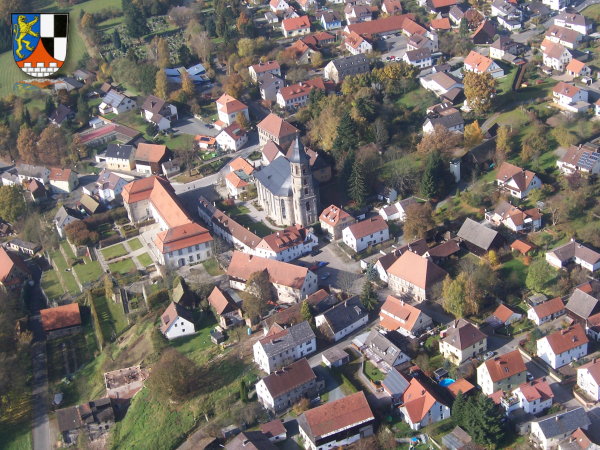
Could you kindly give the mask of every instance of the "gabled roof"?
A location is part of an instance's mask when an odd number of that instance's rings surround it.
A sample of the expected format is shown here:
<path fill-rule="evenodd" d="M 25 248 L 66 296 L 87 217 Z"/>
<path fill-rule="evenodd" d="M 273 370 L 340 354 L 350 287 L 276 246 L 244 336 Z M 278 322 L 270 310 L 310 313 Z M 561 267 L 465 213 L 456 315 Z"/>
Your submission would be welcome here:
<path fill-rule="evenodd" d="M 7 278 L 15 269 L 19 271 L 25 275 L 29 275 L 30 273 L 29 269 L 23 260 L 20 256 L 4 249 L 4 247 L 0 247 L 0 282 L 5 283 Z"/>
<path fill-rule="evenodd" d="M 236 141 L 243 138 L 247 134 L 245 129 L 241 127 L 241 125 L 236 121 L 234 121 L 228 126 L 222 129 L 221 132 L 226 134 Z"/>
<path fill-rule="evenodd" d="M 77 303 L 71 303 L 71 304 L 40 310 L 42 326 L 45 332 L 81 325 L 81 318 L 79 304 Z"/>
<path fill-rule="evenodd" d="M 546 339 L 550 347 L 555 355 L 558 355 L 580 346 L 589 342 L 584 329 L 580 324 L 576 324 L 568 328 L 556 331 L 540 339 Z"/>
<path fill-rule="evenodd" d="M 555 85 L 553 89 L 553 93 L 565 96 L 571 99 L 577 95 L 581 90 L 580 88 L 572 84 L 561 81 Z"/>
<path fill-rule="evenodd" d="M 590 264 L 596 264 L 600 259 L 600 253 L 599 253 L 572 239 L 572 240 L 564 244 L 549 251 L 548 253 L 552 254 L 563 263 L 568 261 L 576 257 Z"/>
<path fill-rule="evenodd" d="M 587 319 L 591 316 L 600 312 L 600 282 L 596 280 L 592 280 L 576 287 L 570 297 L 566 306 L 566 309 L 577 316 L 583 319 Z"/>
<path fill-rule="evenodd" d="M 406 251 L 389 267 L 388 272 L 389 276 L 394 276 L 406 281 L 422 289 L 426 290 L 446 276 L 447 272 L 431 261 L 410 251 Z"/>
<path fill-rule="evenodd" d="M 166 101 L 153 95 L 148 95 L 145 99 L 141 107 L 143 110 L 151 112 L 155 114 L 159 114 L 162 109 L 165 105 Z"/>
<path fill-rule="evenodd" d="M 400 356 L 404 354 L 403 350 L 376 329 L 372 329 L 369 333 L 365 341 L 365 345 L 369 348 L 371 352 L 391 366 L 393 366 Z"/>
<path fill-rule="evenodd" d="M 600 155 L 598 146 L 588 143 L 576 146 L 574 145 L 570 146 L 564 156 L 559 161 L 563 163 L 571 165 L 589 171 L 600 161 Z"/>
<path fill-rule="evenodd" d="M 464 62 L 464 66 L 469 66 L 475 71 L 479 73 L 485 73 L 493 63 L 493 60 L 475 51 L 471 51 L 465 59 Z"/>
<path fill-rule="evenodd" d="M 282 28 L 287 31 L 292 31 L 301 29 L 306 28 L 310 28 L 310 21 L 308 16 L 301 16 L 299 17 L 290 18 L 282 20 Z"/>
<path fill-rule="evenodd" d="M 316 379 L 316 375 L 305 357 L 299 360 L 282 369 L 274 372 L 262 379 L 270 395 L 275 399 L 300 387 Z"/>
<path fill-rule="evenodd" d="M 541 303 L 532 307 L 536 315 L 541 319 L 552 315 L 564 310 L 565 306 L 561 298 L 557 297 L 550 300 Z"/>
<path fill-rule="evenodd" d="M 517 388 L 522 394 L 528 402 L 532 402 L 536 400 L 545 401 L 554 397 L 554 394 L 547 381 L 543 377 L 535 380 L 528 382 L 523 383 Z"/>
<path fill-rule="evenodd" d="M 387 230 L 388 226 L 385 220 L 379 215 L 366 219 L 348 226 L 347 228 L 354 238 L 357 240 L 361 238 L 383 230 Z"/>
<path fill-rule="evenodd" d="M 158 163 L 162 161 L 166 155 L 167 151 L 166 145 L 161 145 L 146 143 L 139 143 L 136 150 L 135 155 L 136 161 L 152 163 Z"/>
<path fill-rule="evenodd" d="M 386 390 L 388 392 L 393 395 L 399 395 L 405 392 L 409 385 L 409 381 L 396 369 L 392 368 L 382 382 L 382 384 Z"/>
<path fill-rule="evenodd" d="M 207 299 L 209 303 L 215 310 L 217 314 L 221 315 L 230 312 L 236 311 L 239 308 L 227 292 L 222 290 L 216 285 L 213 290 Z"/>
<path fill-rule="evenodd" d="M 319 220 L 331 226 L 335 226 L 339 224 L 343 220 L 347 218 L 351 218 L 350 214 L 349 214 L 339 207 L 334 205 L 330 205 L 330 206 L 324 209 L 319 217 Z"/>
<path fill-rule="evenodd" d="M 257 126 L 258 128 L 263 130 L 279 139 L 292 135 L 299 133 L 299 130 L 289 123 L 280 117 L 270 112 Z"/>
<path fill-rule="evenodd" d="M 305 279 L 309 272 L 308 268 L 280 261 L 245 254 L 234 250 L 230 264 L 227 270 L 227 275 L 236 279 L 243 280 L 248 280 L 252 274 L 259 271 L 266 270 L 272 283 L 290 287 L 295 289 L 299 289 L 303 286 Z"/>
<path fill-rule="evenodd" d="M 109 144 L 107 147 L 105 154 L 106 158 L 110 158 L 121 159 L 129 160 L 131 156 L 134 149 L 133 145 Z"/>
<path fill-rule="evenodd" d="M 226 113 L 227 114 L 231 114 L 236 112 L 240 112 L 249 108 L 245 104 L 231 96 L 225 93 L 216 101 L 217 105 L 217 109 Z"/>
<path fill-rule="evenodd" d="M 589 362 L 578 367 L 576 371 L 583 370 L 587 370 L 589 374 L 599 387 L 600 385 L 600 359 L 595 358 Z"/>
<path fill-rule="evenodd" d="M 425 316 L 427 315 L 417 308 L 393 296 L 389 295 L 386 300 L 381 309 L 380 316 L 381 321 L 380 325 L 389 330 L 397 330 L 398 328 L 402 328 L 412 333 L 416 323 L 420 316 Z"/>
<path fill-rule="evenodd" d="M 497 308 L 492 315 L 494 317 L 498 319 L 501 323 L 505 323 L 508 319 L 509 320 L 512 315 L 516 313 L 505 305 L 506 304 L 500 304 Z"/>
<path fill-rule="evenodd" d="M 473 39 L 480 35 L 484 35 L 491 39 L 497 34 L 497 30 L 493 23 L 489 20 L 483 20 L 472 34 L 471 37 Z"/>
<path fill-rule="evenodd" d="M 449 30 L 451 29 L 451 25 L 450 20 L 446 17 L 447 18 L 432 19 L 430 23 L 430 27 L 433 29 L 440 30 Z"/>
<path fill-rule="evenodd" d="M 538 424 L 545 438 L 550 439 L 556 436 L 568 434 L 581 427 L 586 428 L 592 423 L 583 407 L 578 407 L 573 409 L 546 416 L 533 422 Z"/>
<path fill-rule="evenodd" d="M 259 431 L 249 431 L 247 430 L 240 433 L 224 446 L 226 450 L 276 450 L 279 448 L 270 441 L 268 436 Z M 272 0 L 272 2 L 276 2 L 279 0 Z"/>
<path fill-rule="evenodd" d="M 498 232 L 467 217 L 456 236 L 485 250 L 488 250 L 497 236 Z"/>
<path fill-rule="evenodd" d="M 65 181 L 69 181 L 70 178 L 72 173 L 71 169 L 52 168 L 50 171 L 50 174 L 48 178 L 51 181 L 60 182 Z"/>
<path fill-rule="evenodd" d="M 546 37 L 554 37 L 560 40 L 560 41 L 567 42 L 573 45 L 579 40 L 582 35 L 578 32 L 574 30 L 556 25 L 551 25 L 548 29 L 545 34 Z"/>
<path fill-rule="evenodd" d="M 269 71 L 275 71 L 280 69 L 280 65 L 278 61 L 274 60 L 271 60 L 273 61 L 262 62 L 252 65 L 251 67 L 257 75 L 258 74 L 263 73 Z"/>
<path fill-rule="evenodd" d="M 460 246 L 457 240 L 453 238 L 449 240 L 427 250 L 427 255 L 434 258 L 444 258 L 449 256 L 460 251 Z"/>
<path fill-rule="evenodd" d="M 160 327 L 162 334 L 166 333 L 173 323 L 180 317 L 184 319 L 193 324 L 193 320 L 191 312 L 185 308 L 174 302 L 171 302 L 169 306 L 165 310 L 161 316 L 161 323 Z"/>
<path fill-rule="evenodd" d="M 260 425 L 260 431 L 264 434 L 269 438 L 279 436 L 287 433 L 286 429 L 281 419 L 276 419 L 267 423 Z"/>
<path fill-rule="evenodd" d="M 334 334 L 342 330 L 364 318 L 368 315 L 368 313 L 362 304 L 359 297 L 356 296 L 339 303 L 322 314 L 330 328 Z"/>
<path fill-rule="evenodd" d="M 286 228 L 280 231 L 273 232 L 273 233 L 264 237 L 257 247 L 269 249 L 276 253 L 280 253 L 284 251 L 302 244 L 305 240 L 308 234 L 308 230 L 300 225 L 294 225 Z"/>
<path fill-rule="evenodd" d="M 154 241 L 158 250 L 163 254 L 175 251 L 212 241 L 213 239 L 209 232 L 205 228 L 198 224 L 193 222 L 186 223 L 172 227 L 157 234 Z"/>
<path fill-rule="evenodd" d="M 369 21 L 346 25 L 348 31 L 353 31 L 362 36 L 368 38 L 378 34 L 394 32 L 395 31 L 404 31 L 410 35 L 417 33 L 420 34 L 426 34 L 427 30 L 413 20 L 416 17 L 412 14 L 405 14 L 401 15 L 396 15 Z"/>
<path fill-rule="evenodd" d="M 486 368 L 491 380 L 495 383 L 515 375 L 525 372 L 526 368 L 525 364 L 519 350 L 514 350 L 514 351 L 488 359 L 484 363 L 485 368 Z"/>
<path fill-rule="evenodd" d="M 260 339 L 256 345 L 260 345 L 267 356 L 279 355 L 301 344 L 315 339 L 315 335 L 307 321 L 304 321 L 282 330 L 278 325 L 272 326 L 266 336 Z"/>
<path fill-rule="evenodd" d="M 401 408 L 406 411 L 412 423 L 418 423 L 423 419 L 435 404 L 437 402 L 445 405 L 428 386 L 422 383 L 416 378 L 411 378 L 409 387 L 402 396 L 402 400 L 403 404 Z"/>
<path fill-rule="evenodd" d="M 374 416 L 363 391 L 360 391 L 353 394 L 306 411 L 298 419 L 299 424 L 314 443 L 319 439 L 333 434 L 356 425 L 370 422 L 374 420 Z"/>
<path fill-rule="evenodd" d="M 476 388 L 475 386 L 464 378 L 461 378 L 446 387 L 453 397 L 457 396 L 460 391 L 465 394 Z"/>
<path fill-rule="evenodd" d="M 576 74 L 578 74 L 586 67 L 585 63 L 575 59 L 572 59 L 567 65 L 565 69 L 568 72 L 572 72 Z"/>
<path fill-rule="evenodd" d="M 485 334 L 472 324 L 464 319 L 459 319 L 452 324 L 446 331 L 446 336 L 441 340 L 460 350 L 464 350 L 470 347 L 480 341 L 487 338 Z"/>

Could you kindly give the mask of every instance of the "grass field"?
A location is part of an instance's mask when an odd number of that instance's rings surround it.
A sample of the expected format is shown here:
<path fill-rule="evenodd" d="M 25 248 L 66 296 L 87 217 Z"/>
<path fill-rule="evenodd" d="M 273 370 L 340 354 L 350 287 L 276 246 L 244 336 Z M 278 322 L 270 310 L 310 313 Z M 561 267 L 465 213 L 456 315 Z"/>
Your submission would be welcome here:
<path fill-rule="evenodd" d="M 582 12 L 583 15 L 591 19 L 595 22 L 599 22 L 600 20 L 600 4 L 593 4 L 584 9 Z"/>
<path fill-rule="evenodd" d="M 80 292 L 79 288 L 75 279 L 72 273 L 66 270 L 68 266 L 65 260 L 60 251 L 56 251 L 50 255 L 59 273 L 58 275 L 62 279 L 65 289 L 69 292 L 74 294 Z"/>
<path fill-rule="evenodd" d="M 58 299 L 65 293 L 60 282 L 57 275 L 56 270 L 49 270 L 44 272 L 43 272 L 41 281 L 42 287 L 49 299 Z"/>
<path fill-rule="evenodd" d="M 139 238 L 135 238 L 128 241 L 128 244 L 132 251 L 135 251 L 139 249 L 143 246 Z"/>
<path fill-rule="evenodd" d="M 378 368 L 369 361 L 365 361 L 364 368 L 364 372 L 367 377 L 372 381 L 374 382 L 378 382 L 382 381 L 385 377 L 385 374 L 381 372 Z"/>
<path fill-rule="evenodd" d="M 119 242 L 119 244 L 114 245 L 101 250 L 102 254 L 106 260 L 110 260 L 116 258 L 127 255 L 128 253 L 123 244 Z"/>
<path fill-rule="evenodd" d="M 99 262 L 95 261 L 89 261 L 84 264 L 79 264 L 73 267 L 78 276 L 81 283 L 84 285 L 88 283 L 93 283 L 99 280 L 103 274 L 102 269 Z"/>
<path fill-rule="evenodd" d="M 210 339 L 210 330 L 217 324 L 212 314 L 208 314 L 203 319 L 196 334 L 180 338 L 170 342 L 170 345 L 195 362 L 201 364 L 208 360 L 211 352 L 206 352 L 209 348 L 215 349 L 219 352 L 219 347 L 213 344 Z"/>
<path fill-rule="evenodd" d="M 525 286 L 525 282 L 527 275 L 528 268 L 524 264 L 521 259 L 513 258 L 502 265 L 501 272 L 501 279 L 508 279 L 511 275 L 513 272 L 517 278 L 522 286 Z"/>
<path fill-rule="evenodd" d="M 233 217 L 241 226 L 247 227 L 259 237 L 263 237 L 273 233 L 272 229 L 262 222 L 256 222 L 251 216 L 244 214 Z"/>
<path fill-rule="evenodd" d="M 216 276 L 220 275 L 224 273 L 220 268 L 215 258 L 212 258 L 203 262 L 202 263 L 202 264 L 208 273 L 208 274 L 212 276 Z"/>
<path fill-rule="evenodd" d="M 116 303 L 112 299 L 108 299 L 104 296 L 94 296 L 93 299 L 94 303 L 105 339 L 110 340 L 119 335 L 127 328 L 128 323 L 121 305 Z"/>
<path fill-rule="evenodd" d="M 131 259 L 125 259 L 108 265 L 112 273 L 119 273 L 125 275 L 136 270 L 135 265 Z"/>
<path fill-rule="evenodd" d="M 153 264 L 154 263 L 152 259 L 149 255 L 148 253 L 144 253 L 144 254 L 137 256 L 138 261 L 144 266 L 147 267 Z"/>
<path fill-rule="evenodd" d="M 64 252 L 67 257 L 75 259 L 77 257 L 76 256 L 71 247 L 68 243 L 67 241 L 62 241 L 60 244 L 60 245 Z"/>
<path fill-rule="evenodd" d="M 32 448 L 31 427 L 31 423 L 28 421 L 12 424 L 0 424 L 0 441 L 2 444 L 2 448 L 6 450 L 28 450 Z"/>

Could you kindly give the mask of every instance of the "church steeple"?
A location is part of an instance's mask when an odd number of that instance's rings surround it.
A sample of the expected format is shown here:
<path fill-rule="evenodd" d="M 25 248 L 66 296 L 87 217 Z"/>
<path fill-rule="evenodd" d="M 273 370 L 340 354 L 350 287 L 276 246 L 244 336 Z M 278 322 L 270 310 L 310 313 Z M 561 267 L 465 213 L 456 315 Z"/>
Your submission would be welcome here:
<path fill-rule="evenodd" d="M 309 158 L 303 146 L 298 137 L 290 146 L 286 155 L 290 163 L 290 167 L 292 179 L 292 190 L 294 214 L 296 224 L 306 226 L 315 222 L 317 218 L 317 203 L 311 171 Z"/>

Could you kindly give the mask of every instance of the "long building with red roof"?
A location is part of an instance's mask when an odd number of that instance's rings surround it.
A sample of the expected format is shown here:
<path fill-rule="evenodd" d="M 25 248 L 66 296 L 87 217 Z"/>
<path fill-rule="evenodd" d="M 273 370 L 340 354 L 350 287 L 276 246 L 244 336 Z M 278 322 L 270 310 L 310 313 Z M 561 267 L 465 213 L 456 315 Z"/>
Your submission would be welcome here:
<path fill-rule="evenodd" d="M 157 176 L 153 176 L 130 182 L 124 186 L 122 193 L 123 201 L 131 223 L 138 223 L 148 220 L 153 220 L 159 225 L 159 231 L 154 238 L 151 246 L 159 263 L 163 265 L 177 266 L 190 265 L 207 259 L 212 256 L 212 245 L 213 239 L 208 230 L 193 221 L 185 211 L 178 199 L 170 183 L 164 178 Z"/>

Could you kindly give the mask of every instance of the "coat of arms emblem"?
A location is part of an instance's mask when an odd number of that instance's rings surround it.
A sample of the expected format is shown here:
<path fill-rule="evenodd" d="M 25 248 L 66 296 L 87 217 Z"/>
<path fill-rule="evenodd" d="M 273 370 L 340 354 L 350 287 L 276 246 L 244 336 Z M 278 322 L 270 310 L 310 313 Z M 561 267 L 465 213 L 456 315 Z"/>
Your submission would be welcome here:
<path fill-rule="evenodd" d="M 64 63 L 67 51 L 68 25 L 68 14 L 34 13 L 15 13 L 11 15 L 12 21 L 13 56 L 18 66 L 27 74 L 34 77 L 46 77 L 56 72 Z"/>

